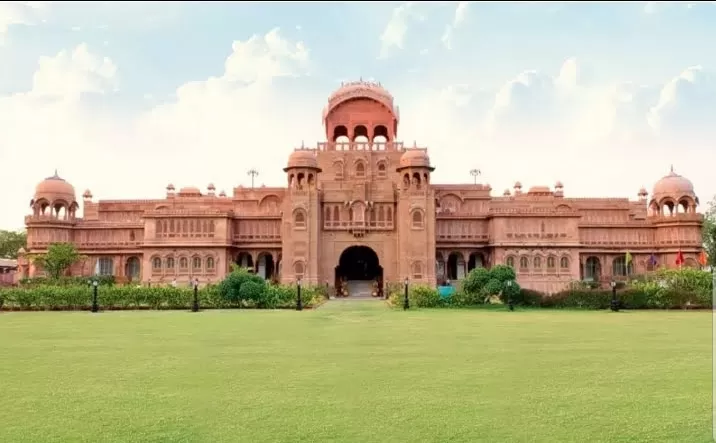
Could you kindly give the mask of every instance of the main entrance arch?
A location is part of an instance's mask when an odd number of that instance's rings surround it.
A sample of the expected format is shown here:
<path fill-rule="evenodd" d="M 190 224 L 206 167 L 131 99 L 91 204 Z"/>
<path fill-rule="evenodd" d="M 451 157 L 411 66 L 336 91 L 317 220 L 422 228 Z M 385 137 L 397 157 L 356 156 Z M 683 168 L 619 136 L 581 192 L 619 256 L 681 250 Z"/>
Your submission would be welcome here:
<path fill-rule="evenodd" d="M 378 255 L 371 247 L 357 245 L 346 248 L 340 256 L 338 265 L 335 269 L 336 287 L 338 293 L 344 288 L 360 288 L 361 290 L 370 292 L 372 285 L 377 284 L 377 289 L 378 295 L 382 295 L 383 275 L 383 269 L 380 265 Z"/>

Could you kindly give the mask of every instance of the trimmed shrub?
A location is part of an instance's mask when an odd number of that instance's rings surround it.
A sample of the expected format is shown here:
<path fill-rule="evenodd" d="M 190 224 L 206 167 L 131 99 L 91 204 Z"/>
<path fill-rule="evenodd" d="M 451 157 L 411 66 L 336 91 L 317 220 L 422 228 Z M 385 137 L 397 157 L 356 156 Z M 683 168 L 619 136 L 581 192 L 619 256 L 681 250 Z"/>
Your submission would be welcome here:
<path fill-rule="evenodd" d="M 429 286 L 421 285 L 410 285 L 408 294 L 410 306 L 420 308 L 431 308 L 441 306 L 441 301 L 437 289 Z M 391 306 L 396 307 L 402 307 L 404 302 L 404 289 L 402 285 L 391 287 L 392 291 L 388 296 L 388 301 Z"/>

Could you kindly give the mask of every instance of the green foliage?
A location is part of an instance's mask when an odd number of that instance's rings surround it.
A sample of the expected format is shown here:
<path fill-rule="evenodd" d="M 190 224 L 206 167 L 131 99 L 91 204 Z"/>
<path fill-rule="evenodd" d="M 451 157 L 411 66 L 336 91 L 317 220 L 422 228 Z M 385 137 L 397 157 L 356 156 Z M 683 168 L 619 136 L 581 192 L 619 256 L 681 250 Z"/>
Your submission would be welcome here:
<path fill-rule="evenodd" d="M 520 292 L 520 288 L 516 281 L 516 275 L 511 267 L 504 265 L 496 265 L 489 269 L 478 267 L 469 272 L 462 284 L 462 293 L 451 301 L 452 305 L 468 306 L 485 303 L 498 297 L 503 302 L 507 302 L 508 298 L 512 297 L 514 302 L 514 297 L 518 296 Z M 511 282 L 510 286 L 506 282 Z"/>
<path fill-rule="evenodd" d="M 47 253 L 38 255 L 32 257 L 33 261 L 41 267 L 47 273 L 50 278 L 57 280 L 75 263 L 83 259 L 83 256 L 79 254 L 74 245 L 70 243 L 54 243 L 48 246 Z"/>
<path fill-rule="evenodd" d="M 704 220 L 702 232 L 702 237 L 705 250 L 708 256 L 708 264 L 712 267 L 716 268 L 716 197 L 714 197 L 711 202 L 709 202 L 706 212 L 704 215 Z"/>
<path fill-rule="evenodd" d="M 193 301 L 193 289 L 188 287 L 154 286 L 150 287 L 129 285 L 125 286 L 107 286 L 98 287 L 98 299 L 101 309 L 189 309 Z M 0 288 L 0 307 L 4 302 L 5 308 L 11 308 L 42 310 L 71 310 L 90 309 L 92 302 L 92 287 L 86 285 L 66 285 L 62 286 L 40 285 L 9 288 Z M 219 285 L 209 285 L 199 289 L 198 294 L 201 308 L 233 308 L 237 307 L 272 308 L 287 308 L 295 306 L 296 300 L 295 287 L 276 285 L 261 285 L 254 281 L 249 281 L 245 292 L 251 296 L 240 301 L 227 300 L 222 293 Z M 305 307 L 315 306 L 323 300 L 323 296 L 315 288 L 307 287 L 302 290 L 302 300 Z"/>
<path fill-rule="evenodd" d="M 16 259 L 17 257 L 18 249 L 26 247 L 27 239 L 27 234 L 23 231 L 16 231 L 0 230 L 0 258 L 5 258 Z"/>
<path fill-rule="evenodd" d="M 254 299 L 245 297 L 245 295 L 250 295 L 254 289 L 248 289 L 242 294 L 241 287 L 246 283 L 252 282 L 257 284 L 248 286 L 256 288 L 258 287 L 255 285 L 263 285 L 265 291 L 265 282 L 261 277 L 247 271 L 246 269 L 234 266 L 231 271 L 219 285 L 219 291 L 226 301 L 232 303 L 239 304 L 243 301 L 254 301 Z M 260 288 L 255 290 L 261 292 Z"/>
<path fill-rule="evenodd" d="M 441 301 L 437 289 L 429 286 L 421 285 L 409 285 L 408 293 L 410 306 L 418 308 L 431 308 L 441 306 Z M 390 285 L 391 292 L 388 295 L 388 301 L 391 306 L 396 307 L 402 307 L 404 302 L 404 286 L 400 285 Z"/>
<path fill-rule="evenodd" d="M 100 276 L 84 277 L 80 277 L 76 276 L 72 277 L 61 277 L 57 279 L 54 279 L 46 277 L 41 277 L 25 278 L 20 280 L 20 285 L 28 287 L 33 286 L 41 286 L 45 285 L 56 286 L 74 286 L 89 285 L 90 281 L 96 280 L 100 286 L 110 285 L 114 285 L 116 280 L 114 275 L 98 275 Z"/>

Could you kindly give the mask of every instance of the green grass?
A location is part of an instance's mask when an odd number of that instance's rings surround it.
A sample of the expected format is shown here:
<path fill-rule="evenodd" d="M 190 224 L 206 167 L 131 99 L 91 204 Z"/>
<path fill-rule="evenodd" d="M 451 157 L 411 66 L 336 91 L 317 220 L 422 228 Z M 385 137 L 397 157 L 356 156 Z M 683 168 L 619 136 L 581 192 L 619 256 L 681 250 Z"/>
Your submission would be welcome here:
<path fill-rule="evenodd" d="M 300 442 L 331 441 L 370 442 L 505 442 L 509 441 L 568 442 L 628 441 L 711 442 L 711 312 L 611 312 L 438 310 L 403 311 L 387 309 L 383 303 L 335 301 L 313 311 L 207 311 L 197 314 L 186 312 L 0 313 L 0 442 Z"/>

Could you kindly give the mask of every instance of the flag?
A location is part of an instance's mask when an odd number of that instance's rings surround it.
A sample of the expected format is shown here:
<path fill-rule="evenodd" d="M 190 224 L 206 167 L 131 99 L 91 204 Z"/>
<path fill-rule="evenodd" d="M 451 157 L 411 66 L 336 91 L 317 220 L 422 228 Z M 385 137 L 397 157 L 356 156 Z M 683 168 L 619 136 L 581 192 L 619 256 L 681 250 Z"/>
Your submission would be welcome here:
<path fill-rule="evenodd" d="M 625 255 L 625 262 L 627 266 L 632 262 L 632 255 L 627 251 Z"/>
<path fill-rule="evenodd" d="M 649 263 L 653 266 L 656 266 L 657 264 L 657 260 L 656 256 L 652 253 L 649 259 Z"/>
<path fill-rule="evenodd" d="M 685 261 L 684 258 L 684 256 L 681 250 L 679 250 L 676 260 L 676 265 L 679 266 L 683 265 Z"/>
<path fill-rule="evenodd" d="M 100 266 L 99 259 L 97 259 L 96 262 L 94 273 L 94 275 L 99 275 L 100 271 Z"/>
<path fill-rule="evenodd" d="M 708 262 L 708 257 L 705 251 L 703 249 L 699 255 L 699 262 L 702 266 L 706 266 Z"/>

